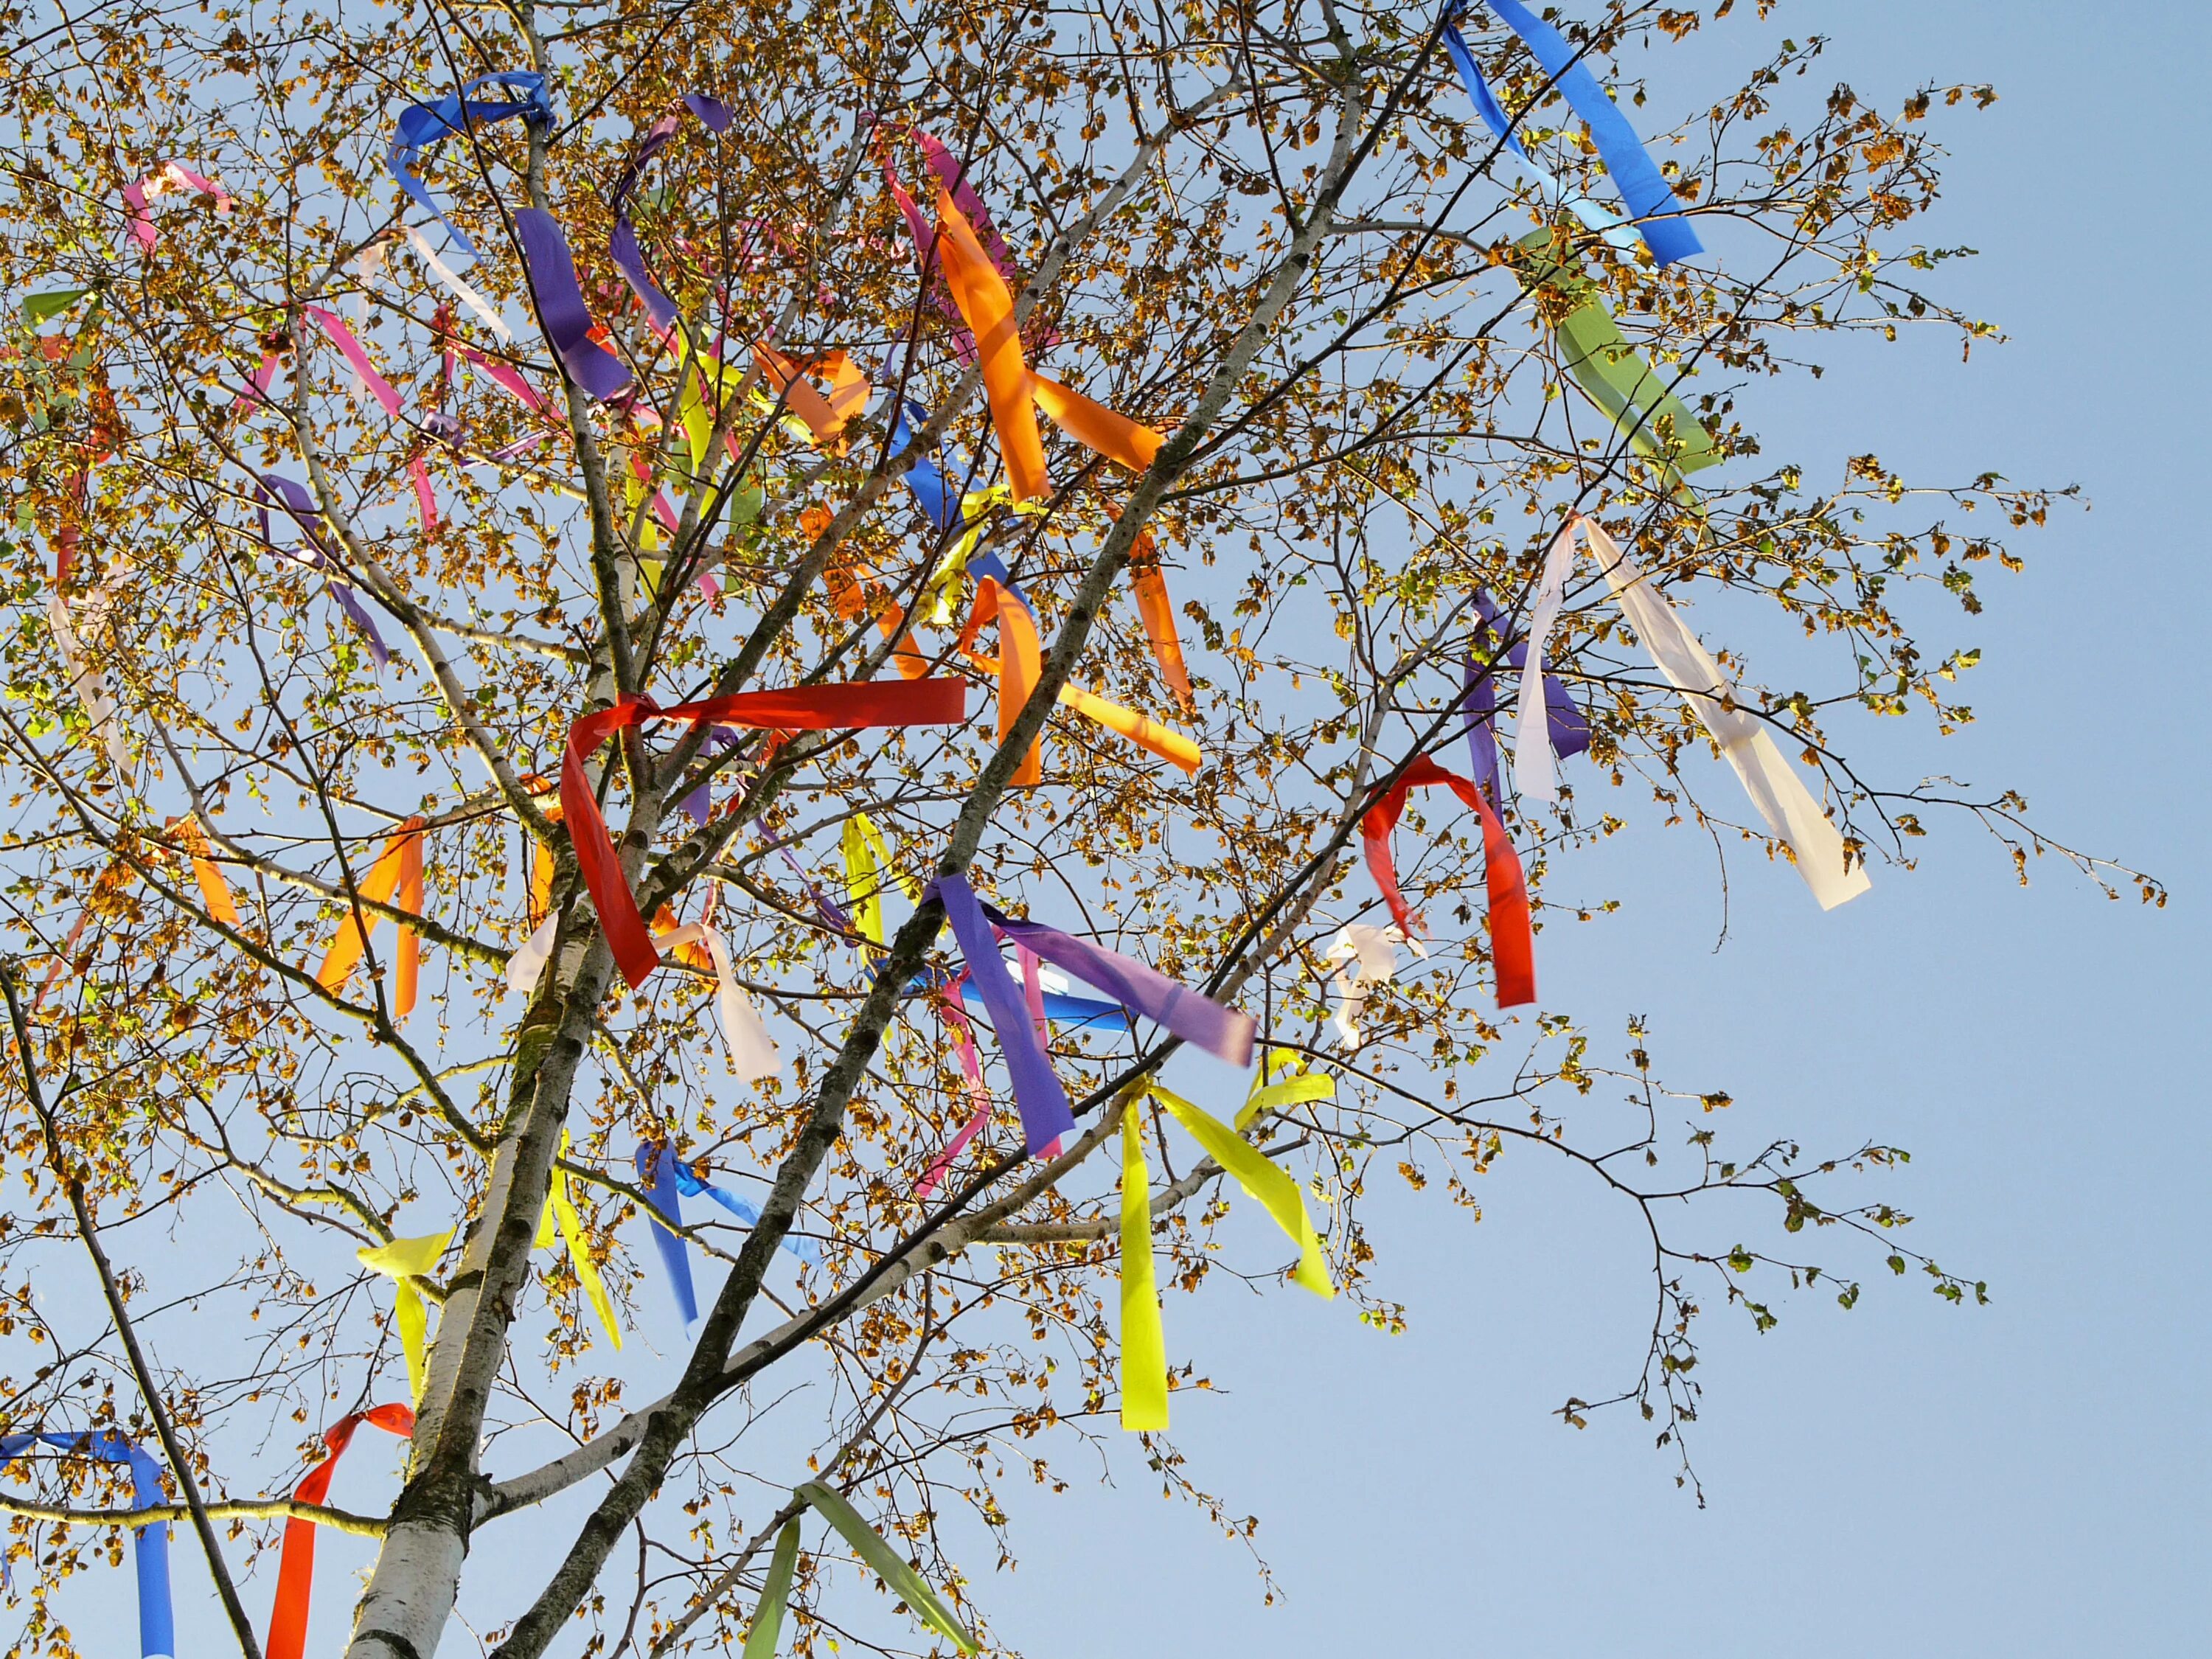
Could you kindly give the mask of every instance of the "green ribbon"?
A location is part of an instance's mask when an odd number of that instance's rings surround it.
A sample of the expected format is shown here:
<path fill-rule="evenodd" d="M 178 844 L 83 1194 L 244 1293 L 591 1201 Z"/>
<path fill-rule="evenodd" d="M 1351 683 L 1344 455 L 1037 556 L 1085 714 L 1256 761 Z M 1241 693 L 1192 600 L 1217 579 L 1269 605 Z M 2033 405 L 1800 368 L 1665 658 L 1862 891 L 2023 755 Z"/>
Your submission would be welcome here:
<path fill-rule="evenodd" d="M 812 1507 L 839 1532 L 856 1553 L 925 1623 L 953 1642 L 964 1655 L 977 1652 L 980 1644 L 908 1562 L 896 1554 L 841 1496 L 820 1482 L 810 1482 L 796 1489 L 794 1495 Z M 760 1659 L 751 1653 L 749 1640 L 747 1659 Z"/>

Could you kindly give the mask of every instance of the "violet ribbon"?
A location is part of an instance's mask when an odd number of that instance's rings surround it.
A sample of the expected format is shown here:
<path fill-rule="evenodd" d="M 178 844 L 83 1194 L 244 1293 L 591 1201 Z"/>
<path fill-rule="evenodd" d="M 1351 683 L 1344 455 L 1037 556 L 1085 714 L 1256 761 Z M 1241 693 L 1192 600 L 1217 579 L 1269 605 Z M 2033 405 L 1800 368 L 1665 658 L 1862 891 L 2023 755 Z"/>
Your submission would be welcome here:
<path fill-rule="evenodd" d="M 631 383 L 631 373 L 613 354 L 590 338 L 594 324 L 581 292 L 571 252 L 559 225 L 550 214 L 535 208 L 520 208 L 513 215 L 526 276 L 534 297 L 545 337 L 574 382 L 602 402 L 616 397 Z"/>
<path fill-rule="evenodd" d="M 1544 669 L 1546 724 L 1555 755 L 1563 758 L 1586 751 L 1590 742 L 1587 718 L 1564 684 L 1546 664 Z M 1474 598 L 1484 625 L 1494 641 L 1507 638 L 1506 619 L 1485 590 L 1476 589 Z M 1525 638 L 1514 642 L 1504 653 L 1507 665 L 1516 672 L 1525 671 L 1528 647 Z"/>
<path fill-rule="evenodd" d="M 963 877 L 941 875 L 922 896 L 925 902 L 933 892 L 939 897 L 996 1035 L 1011 1077 L 1023 1125 L 1026 1148 L 1033 1157 L 1050 1157 L 1074 1125 L 1070 1103 L 1038 1039 L 1018 987 L 999 955 L 988 913 Z M 996 963 L 1000 971 L 975 971 L 985 963 Z"/>
<path fill-rule="evenodd" d="M 446 216 L 413 172 L 429 145 L 471 129 L 519 116 L 529 123 L 551 125 L 552 112 L 544 76 L 528 71 L 501 71 L 471 81 L 457 94 L 412 106 L 399 116 L 387 157 L 388 168 L 409 195 L 446 229 L 458 248 L 472 259 L 479 257 L 474 245 Z M 493 82 L 524 94 L 519 98 L 471 101 L 469 94 Z"/>
<path fill-rule="evenodd" d="M 1460 707 L 1469 751 L 1471 779 L 1497 805 L 1503 806 L 1499 777 L 1499 758 L 1493 730 L 1495 710 L 1494 678 L 1489 665 L 1480 662 L 1471 652 L 1464 660 L 1466 692 Z"/>
<path fill-rule="evenodd" d="M 681 122 L 681 113 L 672 109 L 653 124 L 630 152 L 610 198 L 614 221 L 610 240 L 610 256 L 663 333 L 674 327 L 678 313 L 675 303 L 652 282 L 628 210 L 628 202 L 645 167 L 668 146 Z M 712 131 L 726 132 L 732 119 L 725 104 L 704 94 L 684 94 L 681 103 Z"/>
<path fill-rule="evenodd" d="M 380 669 L 388 665 L 389 653 L 370 614 L 362 605 L 351 585 L 336 573 L 342 566 L 330 551 L 321 528 L 319 510 L 306 487 L 280 474 L 262 474 L 256 488 L 261 501 L 276 502 L 295 522 L 306 541 L 301 550 L 278 550 L 270 537 L 266 507 L 260 509 L 263 541 L 277 555 L 323 574 L 331 596 L 366 637 L 372 657 Z"/>

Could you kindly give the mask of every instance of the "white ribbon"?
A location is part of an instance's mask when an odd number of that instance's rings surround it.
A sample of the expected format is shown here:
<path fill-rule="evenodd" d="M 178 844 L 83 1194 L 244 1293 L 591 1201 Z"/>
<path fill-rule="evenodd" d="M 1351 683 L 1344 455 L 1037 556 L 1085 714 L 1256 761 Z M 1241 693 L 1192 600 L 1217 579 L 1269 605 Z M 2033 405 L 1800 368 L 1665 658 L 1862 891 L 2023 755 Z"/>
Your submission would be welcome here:
<path fill-rule="evenodd" d="M 132 776 L 117 715 L 117 707 L 102 672 L 88 657 L 76 635 L 66 599 L 57 584 L 51 599 L 46 617 L 75 691 L 121 783 L 129 784 Z"/>
<path fill-rule="evenodd" d="M 1395 979 L 1398 945 L 1410 945 L 1419 957 L 1428 954 L 1419 940 L 1411 939 L 1398 927 L 1351 923 L 1343 927 L 1322 960 L 1326 963 L 1340 964 L 1333 981 L 1342 1000 L 1334 1012 L 1333 1020 L 1345 1050 L 1356 1052 L 1364 1039 L 1358 1023 L 1369 986 L 1391 982 Z"/>
<path fill-rule="evenodd" d="M 504 343 L 512 343 L 514 334 L 502 317 L 477 292 L 446 265 L 422 233 L 413 226 L 403 226 L 403 231 L 410 246 L 434 275 Z"/>
<path fill-rule="evenodd" d="M 506 967 L 506 978 L 510 992 L 527 995 L 533 992 L 544 972 L 552 951 L 559 920 L 558 913 L 549 914 L 526 941 L 510 956 Z"/>
<path fill-rule="evenodd" d="M 1591 547 L 1624 612 L 1662 674 L 1680 691 L 1739 776 L 1771 835 L 1789 848 L 1801 874 L 1824 909 L 1832 909 L 1869 890 L 1872 882 L 1863 863 L 1850 865 L 1842 836 L 1777 746 L 1764 723 L 1736 706 L 1732 685 L 1681 618 L 1680 611 L 1653 586 L 1644 574 L 1593 520 L 1583 521 Z"/>
<path fill-rule="evenodd" d="M 1564 586 L 1572 570 L 1577 518 L 1571 518 L 1553 539 L 1548 550 L 1530 620 L 1520 684 L 1515 749 L 1515 780 L 1519 794 L 1550 803 L 1558 800 L 1556 759 L 1550 738 L 1545 695 L 1543 666 L 1549 636 L 1564 604 Z"/>

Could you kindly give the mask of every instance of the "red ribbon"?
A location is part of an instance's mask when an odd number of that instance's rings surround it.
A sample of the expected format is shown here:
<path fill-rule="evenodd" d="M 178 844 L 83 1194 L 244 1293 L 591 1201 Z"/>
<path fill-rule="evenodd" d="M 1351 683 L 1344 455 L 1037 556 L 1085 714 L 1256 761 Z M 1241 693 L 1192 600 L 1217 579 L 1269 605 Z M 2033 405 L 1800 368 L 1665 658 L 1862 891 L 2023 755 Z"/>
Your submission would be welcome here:
<path fill-rule="evenodd" d="M 779 731 L 838 730 L 963 723 L 967 682 L 939 677 L 904 682 L 865 682 L 738 693 L 663 708 L 645 698 L 629 698 L 574 721 L 566 747 L 559 789 L 563 816 L 575 848 L 579 866 L 617 963 L 634 989 L 659 965 L 659 955 L 621 869 L 587 771 L 588 759 L 609 738 L 651 719 Z"/>
<path fill-rule="evenodd" d="M 1504 826 L 1480 788 L 1424 756 L 1415 758 L 1391 790 L 1366 811 L 1361 824 L 1366 861 L 1398 927 L 1410 936 L 1422 930 L 1400 890 L 1391 844 L 1392 835 L 1413 787 L 1444 785 L 1479 814 L 1483 828 L 1492 947 L 1499 1006 L 1507 1007 L 1534 1003 L 1536 996 L 1530 909 L 1522 869 Z"/>
<path fill-rule="evenodd" d="M 288 1519 L 281 1544 L 277 1585 L 265 1646 L 265 1659 L 301 1659 L 310 1608 L 317 1522 L 302 1517 Z M 324 1433 L 328 1456 L 307 1474 L 295 1490 L 295 1502 L 324 1504 L 336 1468 L 358 1427 L 365 1422 L 402 1437 L 411 1436 L 416 1420 L 409 1406 L 394 1402 L 344 1417 Z"/>

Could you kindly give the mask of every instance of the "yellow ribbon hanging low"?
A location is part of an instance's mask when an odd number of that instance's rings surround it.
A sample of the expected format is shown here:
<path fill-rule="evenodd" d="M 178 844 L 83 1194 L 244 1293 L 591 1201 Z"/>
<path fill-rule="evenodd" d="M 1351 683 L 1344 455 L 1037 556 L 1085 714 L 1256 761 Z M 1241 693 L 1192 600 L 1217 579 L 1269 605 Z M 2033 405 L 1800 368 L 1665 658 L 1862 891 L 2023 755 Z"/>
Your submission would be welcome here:
<path fill-rule="evenodd" d="M 1234 1127 L 1240 1132 L 1263 1114 L 1294 1105 L 1335 1098 L 1335 1079 L 1307 1073 L 1305 1057 L 1290 1049 L 1271 1050 L 1245 1101 L 1237 1115 Z"/>
<path fill-rule="evenodd" d="M 416 1280 L 430 1274 L 457 1231 L 450 1228 L 441 1234 L 394 1239 L 380 1247 L 365 1247 L 356 1251 L 357 1258 L 368 1268 L 392 1279 L 395 1284 L 395 1318 L 407 1364 L 412 1399 L 420 1401 L 426 1380 L 428 1317 L 426 1304 Z"/>
<path fill-rule="evenodd" d="M 846 872 L 848 893 L 858 927 L 869 940 L 881 946 L 887 940 L 880 898 L 886 883 L 895 884 L 911 902 L 919 902 L 920 887 L 912 876 L 894 866 L 888 847 L 879 829 L 866 813 L 857 813 L 847 820 L 842 834 L 842 848 Z"/>
<path fill-rule="evenodd" d="M 1125 1429 L 1164 1429 L 1168 1425 L 1164 1339 L 1158 1304 L 1151 1239 L 1149 1178 L 1144 1155 L 1140 1110 L 1146 1098 L 1157 1102 L 1194 1136 L 1206 1153 L 1266 1209 L 1300 1251 L 1293 1281 L 1326 1299 L 1336 1295 L 1297 1182 L 1229 1126 L 1157 1082 L 1148 1081 L 1123 1109 L 1121 1206 L 1122 1333 L 1119 1370 Z"/>
<path fill-rule="evenodd" d="M 591 1255 L 582 1219 L 570 1194 L 568 1171 L 557 1161 L 552 1170 L 548 1196 L 534 1243 L 535 1249 L 550 1249 L 556 1221 L 580 1286 L 617 1352 L 623 1346 L 620 1329 L 599 1272 Z M 570 1146 L 569 1133 L 564 1128 L 559 1142 L 559 1157 L 565 1158 Z"/>

